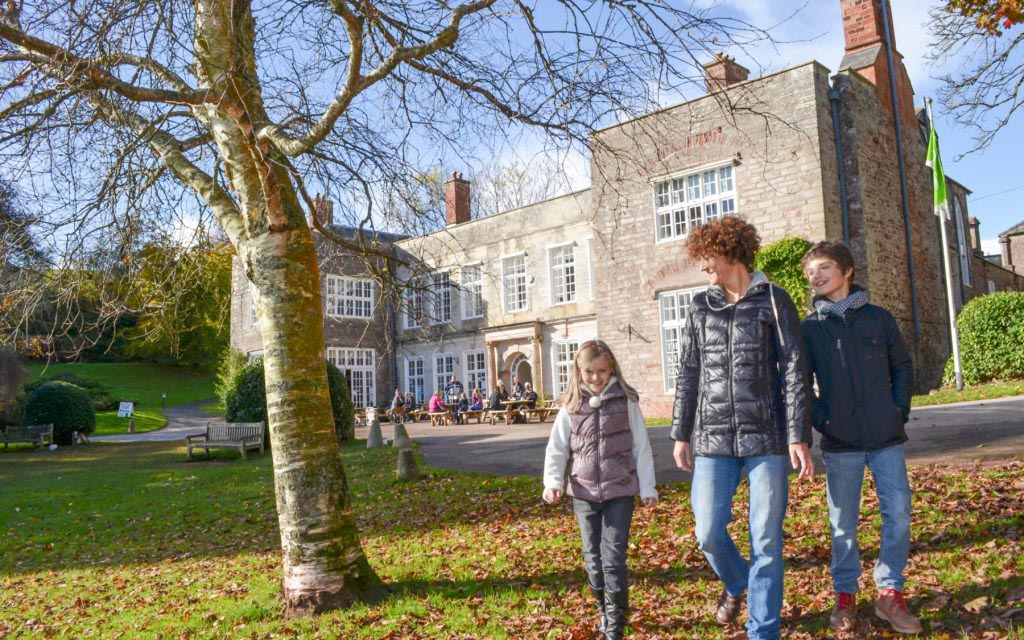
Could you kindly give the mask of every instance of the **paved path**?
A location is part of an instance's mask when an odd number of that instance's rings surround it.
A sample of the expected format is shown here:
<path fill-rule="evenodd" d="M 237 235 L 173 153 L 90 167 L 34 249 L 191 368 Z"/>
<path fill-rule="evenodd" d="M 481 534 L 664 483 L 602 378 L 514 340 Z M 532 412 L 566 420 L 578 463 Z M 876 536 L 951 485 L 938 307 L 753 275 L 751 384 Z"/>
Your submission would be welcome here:
<path fill-rule="evenodd" d="M 1024 396 L 913 409 L 908 427 L 907 457 L 910 464 L 972 464 L 978 460 L 1024 456 Z M 477 424 L 447 427 L 431 427 L 425 423 L 408 424 L 409 433 L 420 445 L 427 464 L 431 466 L 503 475 L 520 475 L 540 477 L 551 422 L 512 426 Z M 186 435 L 202 432 L 207 422 L 224 419 L 199 409 L 214 400 L 205 400 L 173 407 L 167 410 L 168 424 L 163 430 L 145 433 L 95 437 L 91 440 L 119 442 L 183 440 Z M 650 427 L 650 433 L 659 483 L 687 479 L 687 475 L 675 468 L 671 455 L 672 442 L 668 436 L 669 426 Z M 386 422 L 381 427 L 386 438 L 392 438 L 392 426 Z M 360 428 L 355 434 L 360 438 L 366 438 L 367 428 Z"/>
<path fill-rule="evenodd" d="M 201 407 L 217 401 L 215 398 L 179 405 L 168 408 L 165 413 L 168 419 L 168 423 L 163 429 L 144 433 L 128 434 L 90 437 L 90 441 L 121 442 L 171 441 L 178 440 L 184 440 L 185 436 L 204 432 L 207 422 L 214 421 L 223 421 L 223 417 L 203 411 Z"/>
<path fill-rule="evenodd" d="M 907 428 L 909 439 L 906 450 L 910 464 L 971 464 L 980 459 L 1024 456 L 1024 396 L 1012 398 L 913 409 Z M 432 427 L 423 423 L 408 424 L 410 435 L 419 443 L 426 463 L 431 466 L 503 475 L 541 476 L 544 452 L 551 426 L 551 422 L 512 426 L 466 425 L 447 427 Z M 672 446 L 668 425 L 649 428 L 658 482 L 685 480 L 689 476 L 676 468 L 671 456 Z M 381 427 L 385 437 L 391 439 L 391 425 L 385 422 Z M 366 438 L 367 429 L 357 429 L 357 437 Z M 820 464 L 820 454 L 815 446 L 815 457 Z"/>

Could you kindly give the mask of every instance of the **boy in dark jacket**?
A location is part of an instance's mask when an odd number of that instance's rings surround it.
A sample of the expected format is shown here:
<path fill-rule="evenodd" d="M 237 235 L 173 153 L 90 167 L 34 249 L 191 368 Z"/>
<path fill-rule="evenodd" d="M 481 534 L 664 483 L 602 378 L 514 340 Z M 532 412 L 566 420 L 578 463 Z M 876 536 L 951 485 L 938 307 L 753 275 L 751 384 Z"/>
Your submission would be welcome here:
<path fill-rule="evenodd" d="M 831 573 L 838 600 L 829 617 L 832 628 L 851 631 L 856 625 L 856 595 L 861 569 L 856 536 L 865 466 L 870 469 L 875 482 L 882 519 L 881 546 L 872 577 L 880 593 L 874 604 L 875 613 L 899 633 L 921 633 L 921 622 L 911 614 L 903 598 L 904 572 L 909 552 L 911 492 L 907 476 L 903 445 L 907 439 L 904 426 L 909 417 L 912 374 L 912 360 L 892 314 L 867 302 L 867 292 L 853 283 L 854 263 L 850 250 L 839 241 L 825 241 L 815 244 L 803 257 L 803 269 L 814 291 L 814 310 L 802 323 L 802 333 L 808 349 L 810 371 L 819 389 L 812 413 L 812 425 L 823 434 L 822 453 L 826 471 L 832 550 Z"/>

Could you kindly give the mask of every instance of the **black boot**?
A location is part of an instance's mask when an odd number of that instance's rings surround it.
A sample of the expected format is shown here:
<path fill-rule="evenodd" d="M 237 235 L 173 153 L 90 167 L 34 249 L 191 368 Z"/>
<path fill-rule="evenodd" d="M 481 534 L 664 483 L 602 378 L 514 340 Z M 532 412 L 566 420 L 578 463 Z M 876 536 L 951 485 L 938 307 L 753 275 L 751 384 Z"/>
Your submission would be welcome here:
<path fill-rule="evenodd" d="M 597 609 L 599 613 L 599 619 L 598 634 L 605 634 L 606 624 L 605 601 L 605 591 L 602 589 L 597 589 L 592 586 L 590 586 L 591 593 L 595 599 L 597 605 Z"/>
<path fill-rule="evenodd" d="M 615 592 L 605 591 L 605 598 L 606 626 L 604 633 L 606 640 L 622 640 L 624 630 L 626 626 L 628 618 L 628 590 L 620 592 Z"/>

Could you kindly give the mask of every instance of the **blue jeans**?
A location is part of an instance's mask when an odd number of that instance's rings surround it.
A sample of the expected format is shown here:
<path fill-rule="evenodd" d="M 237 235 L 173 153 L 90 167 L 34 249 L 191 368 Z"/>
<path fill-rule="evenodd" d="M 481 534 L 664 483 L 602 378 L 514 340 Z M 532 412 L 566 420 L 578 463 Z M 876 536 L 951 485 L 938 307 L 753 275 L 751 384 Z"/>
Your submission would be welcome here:
<path fill-rule="evenodd" d="M 837 593 L 856 593 L 861 572 L 858 543 L 856 538 L 865 465 L 870 469 L 875 482 L 882 522 L 880 552 L 872 573 L 877 589 L 894 589 L 902 592 L 905 581 L 904 572 L 909 553 L 910 534 L 911 492 L 907 475 L 903 445 L 895 445 L 877 451 L 857 452 L 822 453 L 826 470 L 829 516 L 832 538 L 832 553 L 831 570 L 834 588 Z"/>
<path fill-rule="evenodd" d="M 747 590 L 749 620 L 746 626 L 750 640 L 774 640 L 780 637 L 780 621 L 783 598 L 783 524 L 788 498 L 789 457 L 782 455 L 744 457 L 696 457 L 691 492 L 691 501 L 699 547 L 729 594 L 737 596 Z M 732 519 L 732 501 L 745 469 L 750 486 L 749 529 L 751 556 L 749 561 L 741 556 L 726 528 Z"/>
<path fill-rule="evenodd" d="M 590 584 L 593 589 L 614 592 L 625 592 L 628 588 L 628 579 L 626 560 L 632 516 L 634 511 L 634 496 L 628 496 L 601 502 L 592 502 L 576 498 L 573 499 L 573 509 L 578 521 L 581 533 L 584 562 Z"/>

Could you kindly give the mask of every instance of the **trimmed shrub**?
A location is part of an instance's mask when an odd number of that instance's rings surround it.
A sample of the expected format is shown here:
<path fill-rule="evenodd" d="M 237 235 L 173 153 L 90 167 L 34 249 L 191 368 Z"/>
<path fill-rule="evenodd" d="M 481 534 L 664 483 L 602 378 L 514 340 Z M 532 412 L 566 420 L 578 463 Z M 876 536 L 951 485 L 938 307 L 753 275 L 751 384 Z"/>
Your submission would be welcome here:
<path fill-rule="evenodd" d="M 329 390 L 336 433 L 340 442 L 348 442 L 354 438 L 354 430 L 355 414 L 350 392 L 343 373 L 332 363 L 327 361 L 327 371 Z"/>
<path fill-rule="evenodd" d="M 965 384 L 978 384 L 994 380 L 1024 379 L 1024 292 L 997 292 L 972 299 L 962 309 L 958 318 L 958 324 L 964 380 Z M 952 357 L 945 366 L 944 381 L 949 384 L 955 383 Z"/>
<path fill-rule="evenodd" d="M 60 381 L 69 383 L 85 390 L 89 396 L 95 411 L 109 411 L 118 409 L 118 400 L 113 397 L 111 391 L 101 383 L 89 380 L 69 371 L 64 371 L 48 378 L 34 381 L 25 386 L 26 392 L 30 393 L 44 384 L 53 381 Z M 136 402 L 136 409 L 140 403 Z"/>
<path fill-rule="evenodd" d="M 266 401 L 263 357 L 256 357 L 236 368 L 227 386 L 225 398 L 226 418 L 227 422 L 255 422 L 266 421 Z M 352 439 L 354 435 L 354 409 L 344 376 L 338 368 L 329 362 L 326 362 L 329 392 L 335 429 L 340 441 L 344 442 Z"/>
<path fill-rule="evenodd" d="M 23 424 L 28 425 L 54 423 L 54 440 L 57 444 L 68 445 L 72 443 L 72 431 L 88 434 L 95 430 L 96 421 L 94 408 L 86 390 L 70 383 L 59 381 L 48 381 L 37 388 L 30 394 L 24 407 Z"/>
<path fill-rule="evenodd" d="M 803 272 L 801 261 L 803 256 L 813 245 L 807 240 L 799 237 L 787 237 L 761 247 L 755 257 L 755 269 L 763 271 L 770 279 L 784 289 L 791 297 L 799 312 L 809 311 L 810 288 Z"/>

